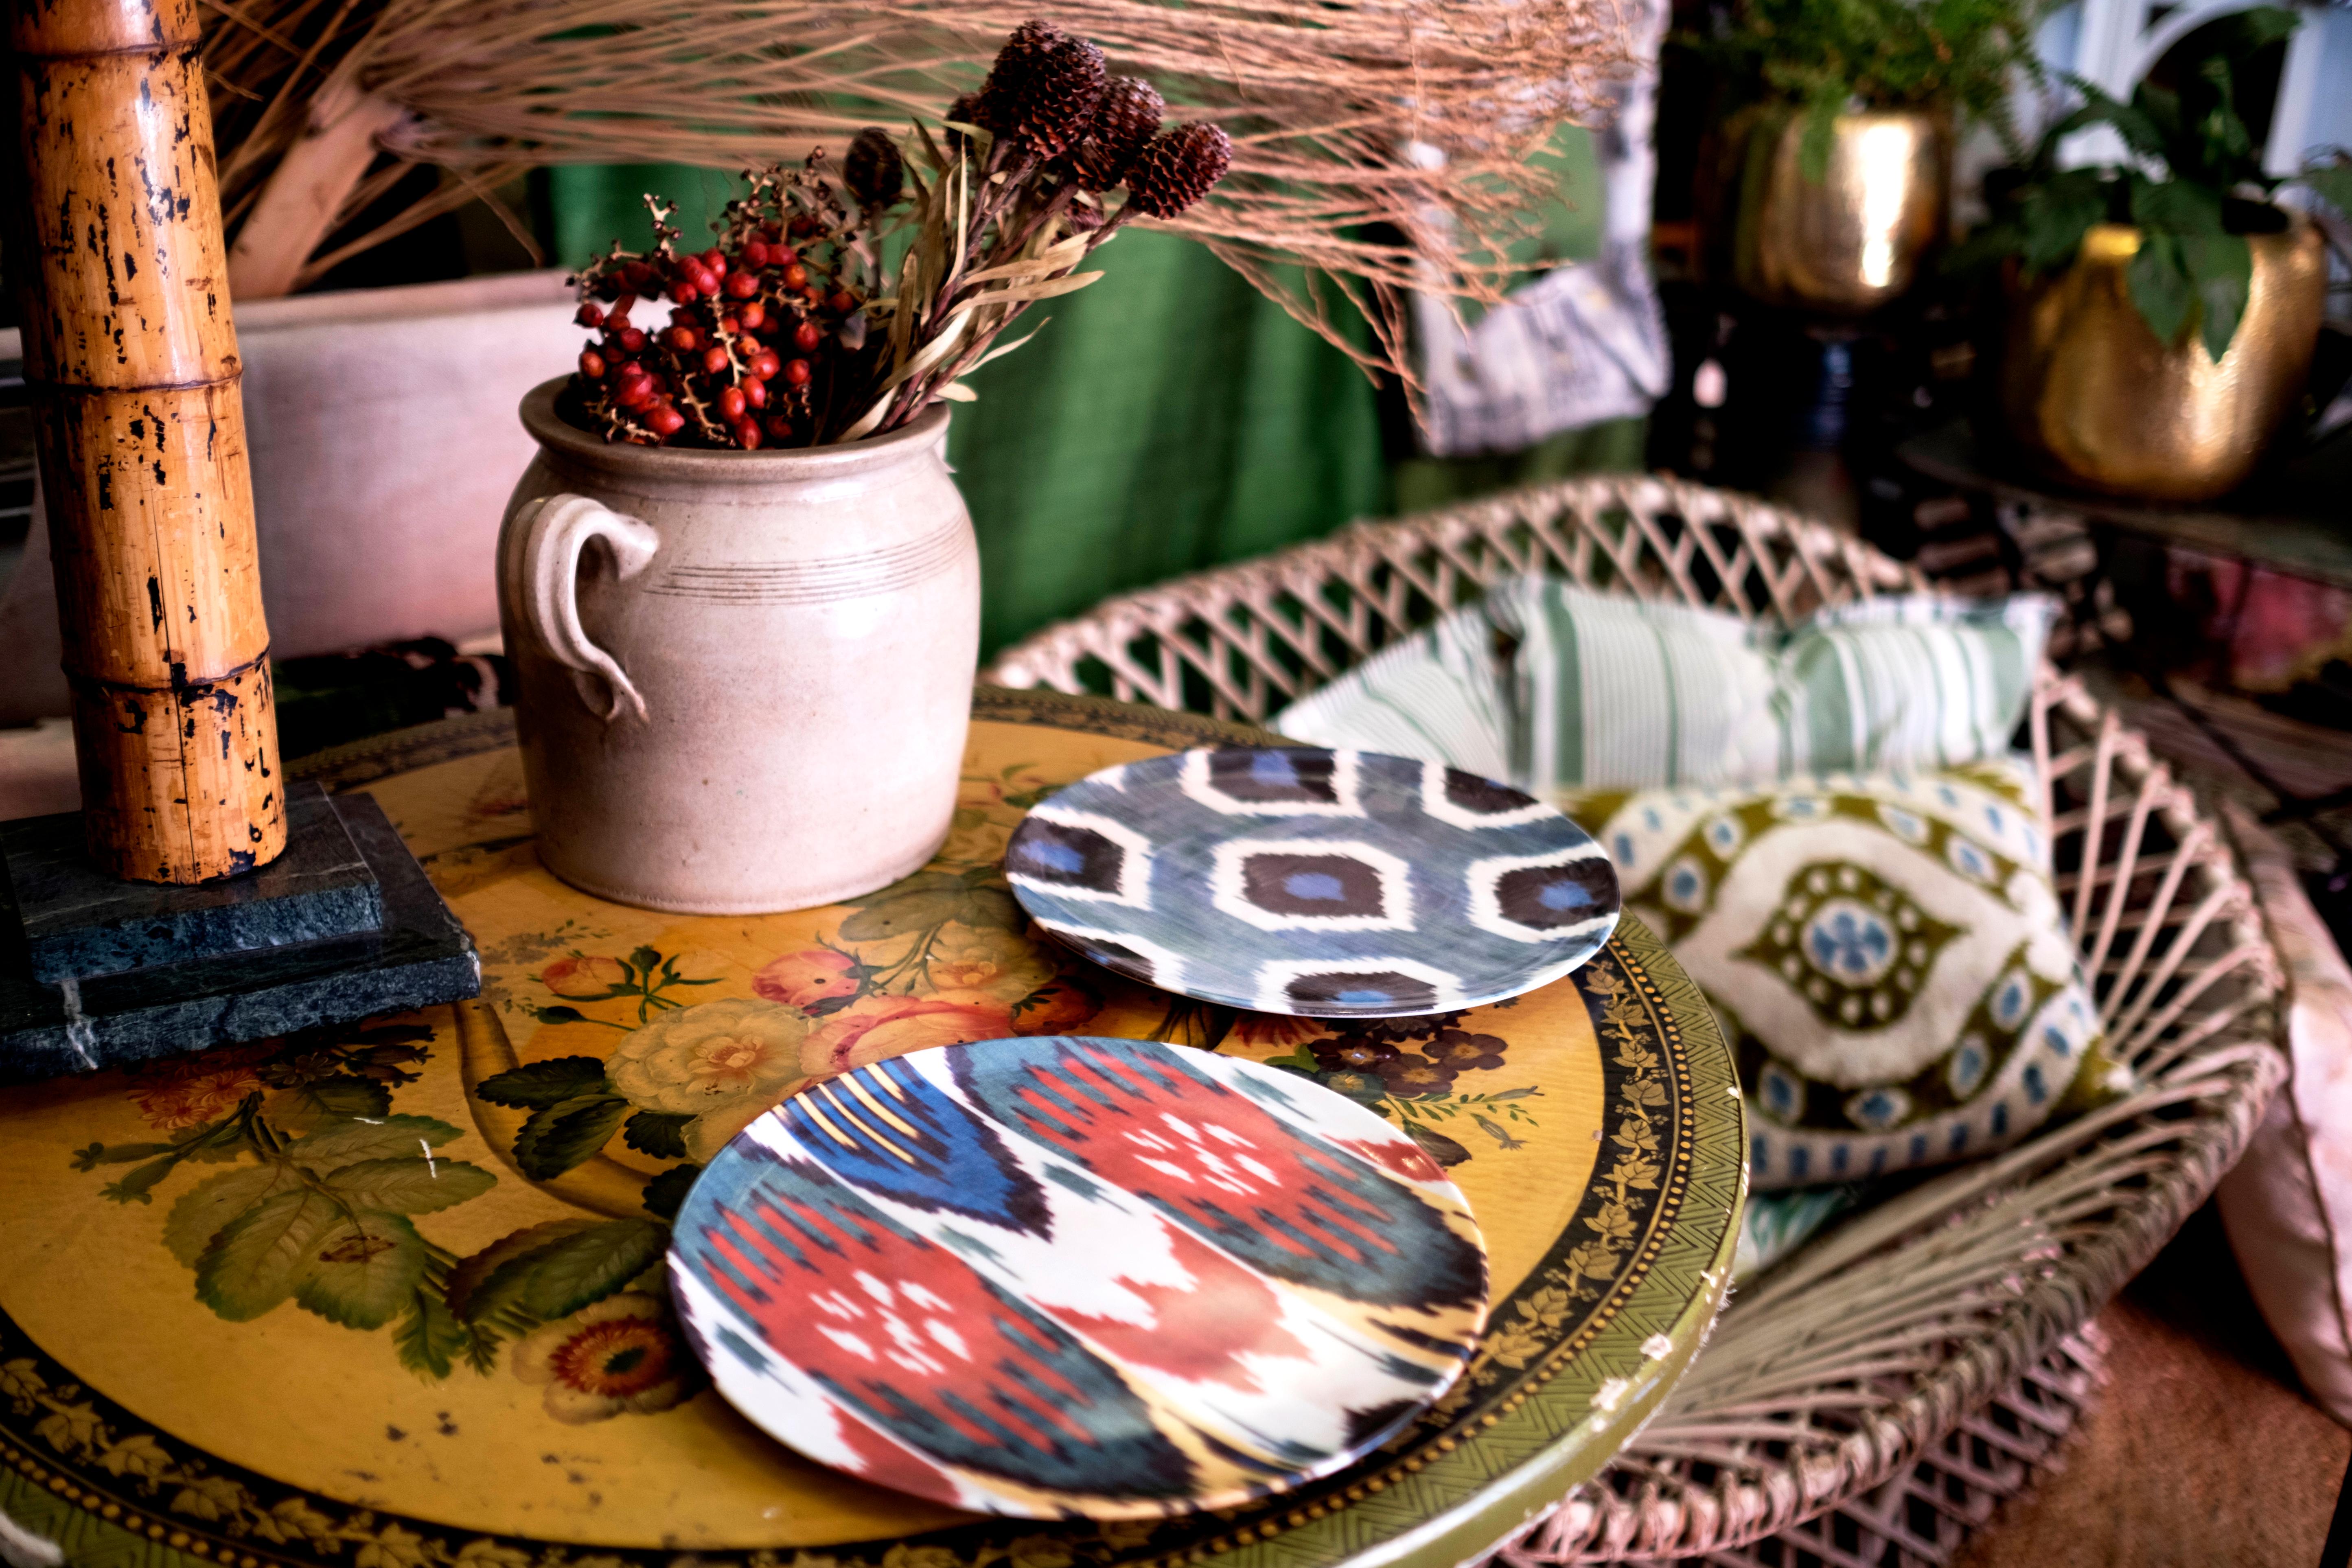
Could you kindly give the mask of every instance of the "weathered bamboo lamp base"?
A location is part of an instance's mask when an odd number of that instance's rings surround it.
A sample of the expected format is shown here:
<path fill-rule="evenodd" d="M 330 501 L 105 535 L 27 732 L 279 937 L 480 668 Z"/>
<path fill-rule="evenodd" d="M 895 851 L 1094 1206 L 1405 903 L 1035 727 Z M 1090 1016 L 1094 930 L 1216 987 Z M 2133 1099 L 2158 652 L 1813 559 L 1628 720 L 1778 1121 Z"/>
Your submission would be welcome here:
<path fill-rule="evenodd" d="M 0 1083 L 115 1066 L 473 996 L 479 991 L 479 964 L 471 942 L 370 796 L 329 797 L 315 784 L 287 792 L 288 851 L 265 869 L 197 885 L 161 885 L 114 879 L 94 866 L 84 852 L 82 813 L 0 823 Z"/>
<path fill-rule="evenodd" d="M 22 300 L 26 380 L 33 392 L 84 811 L 0 825 L 0 1082 L 120 1064 L 475 995 L 479 966 L 469 942 L 372 800 L 289 792 L 279 762 L 229 289 L 196 0 L 5 0 L 11 52 L 0 78 L 12 95 L 22 165 L 0 212 Z"/>

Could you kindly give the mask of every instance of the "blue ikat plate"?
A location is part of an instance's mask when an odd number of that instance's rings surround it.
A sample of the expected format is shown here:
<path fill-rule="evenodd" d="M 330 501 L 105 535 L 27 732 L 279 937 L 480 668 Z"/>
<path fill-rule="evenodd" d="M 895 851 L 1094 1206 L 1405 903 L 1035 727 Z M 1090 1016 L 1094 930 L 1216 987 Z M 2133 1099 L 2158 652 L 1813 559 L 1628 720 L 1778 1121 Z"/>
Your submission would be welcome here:
<path fill-rule="evenodd" d="M 1436 763 L 1345 750 L 1249 747 L 1195 750 L 1103 769 L 1033 809 L 1007 845 L 1006 872 L 1016 897 L 1041 928 L 1102 966 L 1164 990 L 1234 1007 L 1313 1017 L 1403 1016 L 1465 1009 L 1518 995 L 1569 974 L 1608 941 L 1621 909 L 1616 870 L 1600 846 L 1564 815 L 1520 792 Z"/>

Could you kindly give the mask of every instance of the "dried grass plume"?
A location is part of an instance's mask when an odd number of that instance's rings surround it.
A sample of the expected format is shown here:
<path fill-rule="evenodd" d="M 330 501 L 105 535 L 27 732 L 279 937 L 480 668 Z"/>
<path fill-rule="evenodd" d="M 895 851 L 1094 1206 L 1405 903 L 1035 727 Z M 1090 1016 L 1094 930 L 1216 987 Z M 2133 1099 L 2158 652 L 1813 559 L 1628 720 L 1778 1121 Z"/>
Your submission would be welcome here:
<path fill-rule="evenodd" d="M 373 127 L 376 144 L 402 160 L 442 165 L 475 186 L 520 165 L 665 160 L 730 170 L 799 159 L 814 144 L 843 150 L 862 125 L 942 116 L 955 98 L 976 88 L 998 40 L 1034 14 L 1102 47 L 1113 73 L 1148 78 L 1166 98 L 1170 120 L 1213 120 L 1233 135 L 1234 170 L 1209 199 L 1162 226 L 1198 239 L 1299 319 L 1368 363 L 1405 367 L 1402 292 L 1411 288 L 1491 300 L 1509 278 L 1501 256 L 1556 190 L 1556 173 L 1534 160 L 1559 124 L 1601 121 L 1630 59 L 1622 0 L 1214 0 L 1180 6 L 1157 0 L 1074 0 L 1052 5 L 929 1 L 844 7 L 794 0 L 747 0 L 717 9 L 604 0 L 393 0 L 331 11 L 322 0 L 210 0 L 226 22 L 215 51 L 232 44 L 289 80 L 316 80 L 312 98 Z M 1373 328 L 1369 347 L 1347 326 L 1348 305 Z M 307 40 L 331 14 L 334 39 L 314 48 Z M 267 130 L 289 142 L 287 112 Z"/>

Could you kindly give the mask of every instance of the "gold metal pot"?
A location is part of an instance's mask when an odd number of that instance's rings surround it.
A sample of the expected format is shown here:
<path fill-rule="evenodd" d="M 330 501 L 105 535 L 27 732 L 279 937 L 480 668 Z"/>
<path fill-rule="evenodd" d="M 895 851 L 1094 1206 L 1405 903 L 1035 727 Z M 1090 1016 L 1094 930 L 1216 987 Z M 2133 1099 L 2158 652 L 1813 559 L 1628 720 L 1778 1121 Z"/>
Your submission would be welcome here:
<path fill-rule="evenodd" d="M 2125 274 L 2141 241 L 2138 229 L 2114 224 L 2091 228 L 2073 266 L 2034 284 L 2012 282 L 1998 384 L 2000 410 L 2008 431 L 2029 459 L 2054 479 L 2108 493 L 2171 501 L 2199 501 L 2219 497 L 2244 481 L 2305 383 L 2323 317 L 2326 267 L 2322 237 L 2314 225 L 2297 216 L 2285 232 L 2250 236 L 2253 271 L 2247 307 L 2230 346 L 2217 364 L 2193 329 L 2173 346 L 2160 342 L 2131 300 Z"/>
<path fill-rule="evenodd" d="M 1768 303 L 1840 314 L 1864 314 L 1899 297 L 1911 286 L 1924 255 L 1945 230 L 1948 184 L 1949 139 L 1944 119 L 1930 112 L 1904 110 L 1838 116 L 1828 171 L 1818 184 L 1804 178 L 1800 162 L 1805 124 L 1801 117 L 1779 116 L 1762 121 L 1748 138 L 1734 242 L 1734 279 L 1743 290 Z"/>

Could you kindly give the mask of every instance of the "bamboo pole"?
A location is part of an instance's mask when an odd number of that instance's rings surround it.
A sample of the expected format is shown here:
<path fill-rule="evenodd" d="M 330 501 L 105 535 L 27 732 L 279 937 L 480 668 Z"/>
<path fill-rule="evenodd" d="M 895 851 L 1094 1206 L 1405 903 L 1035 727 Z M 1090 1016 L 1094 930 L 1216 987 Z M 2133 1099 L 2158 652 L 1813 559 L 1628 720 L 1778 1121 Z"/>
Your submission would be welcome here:
<path fill-rule="evenodd" d="M 99 866 L 118 877 L 174 884 L 205 880 L 266 865 L 284 849 L 285 825 L 244 423 L 195 0 L 16 0 L 11 30 L 25 189 L 15 212 L 26 380 L 33 386 L 89 847 Z"/>

